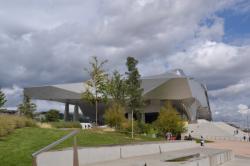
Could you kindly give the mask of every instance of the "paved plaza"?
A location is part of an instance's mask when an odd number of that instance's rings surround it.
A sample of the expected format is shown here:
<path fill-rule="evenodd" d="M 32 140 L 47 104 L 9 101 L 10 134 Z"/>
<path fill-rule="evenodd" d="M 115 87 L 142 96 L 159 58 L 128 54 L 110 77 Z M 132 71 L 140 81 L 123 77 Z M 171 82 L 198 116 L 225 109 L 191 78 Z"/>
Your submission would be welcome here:
<path fill-rule="evenodd" d="M 191 149 L 186 149 L 174 151 L 158 154 L 145 155 L 141 156 L 126 158 L 110 161 L 96 163 L 84 165 L 80 165 L 83 166 L 134 166 L 174 166 L 183 165 L 183 166 L 196 164 L 195 165 L 209 166 L 209 160 L 208 156 L 212 156 L 217 154 L 220 153 L 226 153 L 227 151 L 228 150 L 205 148 L 189 148 Z M 191 155 L 195 156 L 194 157 L 188 161 L 174 162 L 170 162 L 166 160 L 169 160 L 174 159 L 180 157 L 189 156 Z M 226 162 L 225 160 L 221 163 Z"/>
<path fill-rule="evenodd" d="M 231 141 L 217 140 L 213 143 L 208 143 L 207 142 L 206 147 L 223 149 L 231 149 L 235 154 L 236 155 L 244 156 L 245 157 L 249 157 L 250 159 L 250 142 Z"/>

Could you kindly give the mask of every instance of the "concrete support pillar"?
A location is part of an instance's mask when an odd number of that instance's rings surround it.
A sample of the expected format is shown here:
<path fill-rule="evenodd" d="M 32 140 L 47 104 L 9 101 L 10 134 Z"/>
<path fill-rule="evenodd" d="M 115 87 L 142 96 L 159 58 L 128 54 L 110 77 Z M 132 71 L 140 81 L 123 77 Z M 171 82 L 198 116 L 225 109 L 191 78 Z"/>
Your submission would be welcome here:
<path fill-rule="evenodd" d="M 64 116 L 64 121 L 69 121 L 69 103 L 65 103 L 65 107 Z"/>
<path fill-rule="evenodd" d="M 77 104 L 74 106 L 74 107 L 73 121 L 79 121 L 79 108 Z"/>

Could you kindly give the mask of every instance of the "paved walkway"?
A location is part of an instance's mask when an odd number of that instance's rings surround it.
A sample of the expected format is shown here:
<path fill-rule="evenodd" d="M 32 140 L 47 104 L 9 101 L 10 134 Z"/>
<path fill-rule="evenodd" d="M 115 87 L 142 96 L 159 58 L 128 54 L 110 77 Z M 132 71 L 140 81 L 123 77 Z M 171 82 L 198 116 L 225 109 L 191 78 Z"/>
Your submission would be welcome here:
<path fill-rule="evenodd" d="M 235 153 L 233 154 L 243 156 L 247 157 L 250 157 L 250 142 L 245 142 L 233 141 L 229 141 L 217 140 L 213 143 L 207 143 L 205 146 L 207 147 L 221 149 L 230 149 Z"/>
<path fill-rule="evenodd" d="M 189 148 L 191 149 L 186 149 L 175 151 L 168 152 L 160 154 L 156 154 L 140 156 L 136 157 L 125 158 L 116 160 L 98 163 L 90 164 L 86 164 L 88 165 L 87 166 L 143 166 L 146 164 L 148 166 L 166 166 L 166 165 L 170 166 L 174 166 L 185 165 L 184 162 L 178 163 L 180 162 L 166 162 L 166 160 L 172 159 L 174 158 L 181 157 L 189 155 L 195 155 L 198 153 L 200 154 L 199 158 L 202 157 L 216 153 L 222 152 L 226 150 L 215 149 L 205 148 Z M 81 166 L 86 166 L 85 164 Z"/>
<path fill-rule="evenodd" d="M 228 162 L 222 165 L 223 166 L 249 166 L 250 164 L 249 165 L 250 161 L 250 158 L 239 157 L 235 157 L 235 160 Z"/>

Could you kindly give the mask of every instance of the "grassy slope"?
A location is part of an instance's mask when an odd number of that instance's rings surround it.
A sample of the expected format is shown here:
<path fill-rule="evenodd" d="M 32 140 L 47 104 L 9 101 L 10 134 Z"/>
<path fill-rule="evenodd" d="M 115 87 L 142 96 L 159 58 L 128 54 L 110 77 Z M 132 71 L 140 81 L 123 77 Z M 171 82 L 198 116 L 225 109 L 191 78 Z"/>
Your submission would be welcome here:
<path fill-rule="evenodd" d="M 47 145 L 60 138 L 70 131 L 66 131 L 55 129 L 29 128 L 23 128 L 21 129 L 17 129 L 15 132 L 8 136 L 0 139 L 0 166 L 31 166 L 31 154 L 36 151 Z M 160 139 L 155 139 L 147 137 L 140 136 L 133 140 L 128 136 L 120 133 L 111 132 L 89 131 L 85 130 L 78 134 L 77 139 L 78 137 L 78 146 L 94 146 L 103 145 L 120 144 L 124 144 L 141 141 L 155 141 Z M 56 148 L 63 148 L 72 146 L 72 138 L 62 143 Z"/>
<path fill-rule="evenodd" d="M 99 131 L 83 130 L 85 131 L 81 131 L 77 136 L 77 139 L 78 145 L 83 147 L 92 146 L 109 145 L 124 144 L 128 144 L 137 142 L 150 141 L 156 141 L 163 140 L 160 138 L 154 138 L 143 136 L 136 136 L 135 139 L 131 139 L 131 136 L 120 133 L 114 132 L 103 132 Z M 58 149 L 59 149 L 71 146 L 73 142 L 73 138 L 72 138 L 70 139 L 69 139 L 64 142 L 56 147 Z"/>
<path fill-rule="evenodd" d="M 45 146 L 58 139 L 64 135 L 68 133 L 68 131 L 63 131 L 52 129 L 30 128 L 21 128 L 23 129 L 18 129 L 14 132 L 8 136 L 3 138 L 0 138 L 0 166 L 27 166 L 31 165 L 31 154 L 36 151 Z"/>

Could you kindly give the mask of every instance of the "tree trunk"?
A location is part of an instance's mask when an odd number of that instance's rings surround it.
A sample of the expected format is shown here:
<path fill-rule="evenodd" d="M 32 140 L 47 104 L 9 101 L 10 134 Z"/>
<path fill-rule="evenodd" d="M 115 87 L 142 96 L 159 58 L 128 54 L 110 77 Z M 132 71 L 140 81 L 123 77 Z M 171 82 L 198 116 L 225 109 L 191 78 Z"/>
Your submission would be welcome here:
<path fill-rule="evenodd" d="M 98 104 L 97 100 L 95 100 L 95 104 L 96 114 L 96 126 L 98 126 Z"/>

